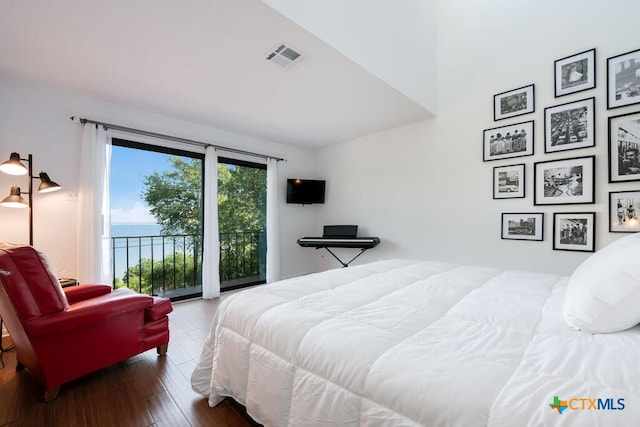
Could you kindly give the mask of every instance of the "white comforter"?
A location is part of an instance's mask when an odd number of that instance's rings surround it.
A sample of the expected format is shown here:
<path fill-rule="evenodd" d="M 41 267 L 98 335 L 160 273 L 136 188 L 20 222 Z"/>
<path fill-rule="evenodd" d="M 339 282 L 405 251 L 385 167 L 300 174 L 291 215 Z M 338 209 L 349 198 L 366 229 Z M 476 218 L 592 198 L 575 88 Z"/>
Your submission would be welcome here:
<path fill-rule="evenodd" d="M 212 407 L 228 395 L 245 405 L 249 414 L 265 426 L 453 426 L 640 425 L 640 327 L 611 335 L 590 335 L 569 329 L 561 315 L 567 277 L 405 260 L 388 260 L 291 279 L 245 291 L 229 297 L 220 305 L 199 363 L 192 375 L 192 388 L 207 397 Z M 556 396 L 568 406 L 561 414 L 550 406 Z"/>

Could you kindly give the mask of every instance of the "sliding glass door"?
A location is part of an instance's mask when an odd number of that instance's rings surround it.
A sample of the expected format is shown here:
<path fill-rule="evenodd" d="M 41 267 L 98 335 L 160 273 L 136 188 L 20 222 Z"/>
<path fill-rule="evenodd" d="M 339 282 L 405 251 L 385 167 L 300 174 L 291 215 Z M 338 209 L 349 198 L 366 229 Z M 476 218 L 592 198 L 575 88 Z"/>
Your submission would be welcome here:
<path fill-rule="evenodd" d="M 203 154 L 194 153 L 117 139 L 113 139 L 110 185 L 111 227 L 114 287 L 127 287 L 146 294 L 164 296 L 175 300 L 197 297 L 202 294 L 202 232 Z"/>

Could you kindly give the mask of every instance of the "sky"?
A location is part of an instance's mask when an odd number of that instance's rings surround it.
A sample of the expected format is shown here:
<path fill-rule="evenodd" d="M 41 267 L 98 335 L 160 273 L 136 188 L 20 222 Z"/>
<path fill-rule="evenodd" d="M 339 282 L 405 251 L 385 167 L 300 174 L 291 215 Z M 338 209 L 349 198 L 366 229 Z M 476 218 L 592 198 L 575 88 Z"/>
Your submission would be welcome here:
<path fill-rule="evenodd" d="M 112 224 L 131 223 L 156 223 L 155 219 L 150 215 L 148 206 L 145 205 L 141 195 L 145 176 L 150 175 L 155 172 L 162 172 L 169 169 L 171 165 L 168 160 L 171 156 L 167 154 L 116 146 L 112 146 L 110 189 L 111 219 Z"/>

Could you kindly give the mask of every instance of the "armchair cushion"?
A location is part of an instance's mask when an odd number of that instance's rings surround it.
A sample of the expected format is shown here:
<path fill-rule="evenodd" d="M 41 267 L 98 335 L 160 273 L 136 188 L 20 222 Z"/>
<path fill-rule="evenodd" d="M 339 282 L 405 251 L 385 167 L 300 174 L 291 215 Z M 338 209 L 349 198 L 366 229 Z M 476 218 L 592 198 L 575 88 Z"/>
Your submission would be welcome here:
<path fill-rule="evenodd" d="M 131 290 L 123 288 L 101 296 L 81 301 L 71 305 L 68 311 L 35 318 L 25 323 L 25 331 L 32 336 L 39 336 L 59 333 L 73 329 L 81 328 L 96 322 L 106 322 L 110 319 L 128 312 L 143 311 L 153 303 L 152 297 L 139 294 Z"/>
<path fill-rule="evenodd" d="M 74 286 L 63 288 L 63 290 L 70 305 L 80 301 L 96 297 L 110 293 L 112 290 L 111 286 L 104 284 L 83 284 L 81 285 Z"/>
<path fill-rule="evenodd" d="M 145 320 L 154 321 L 162 318 L 167 316 L 172 310 L 172 306 L 170 300 L 166 298 L 157 297 L 153 297 L 153 304 L 145 310 Z"/>

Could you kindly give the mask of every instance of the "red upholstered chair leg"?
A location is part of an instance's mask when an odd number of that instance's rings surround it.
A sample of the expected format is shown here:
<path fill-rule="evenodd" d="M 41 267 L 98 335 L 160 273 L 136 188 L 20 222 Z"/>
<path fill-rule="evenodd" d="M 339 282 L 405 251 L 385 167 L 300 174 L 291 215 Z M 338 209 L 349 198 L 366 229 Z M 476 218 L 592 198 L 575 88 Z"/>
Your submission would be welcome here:
<path fill-rule="evenodd" d="M 168 349 L 168 343 L 157 347 L 156 346 L 157 354 L 160 356 L 162 356 L 166 354 Z"/>
<path fill-rule="evenodd" d="M 45 390 L 44 397 L 44 402 L 48 402 L 56 398 L 59 392 L 61 386 L 57 386 L 50 389 Z"/>

